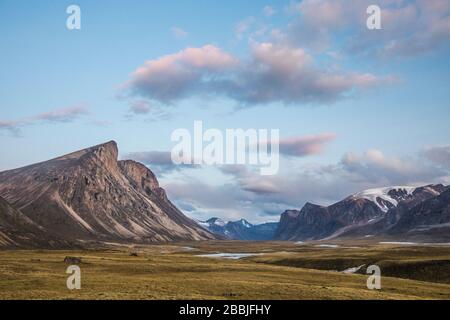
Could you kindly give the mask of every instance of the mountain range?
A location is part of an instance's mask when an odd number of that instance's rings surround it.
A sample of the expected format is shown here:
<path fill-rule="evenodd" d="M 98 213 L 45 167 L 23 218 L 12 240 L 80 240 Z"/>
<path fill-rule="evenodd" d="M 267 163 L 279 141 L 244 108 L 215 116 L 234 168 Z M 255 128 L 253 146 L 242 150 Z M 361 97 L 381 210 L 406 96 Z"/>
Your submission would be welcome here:
<path fill-rule="evenodd" d="M 81 150 L 47 161 L 16 169 L 0 172 L 0 248 L 25 248 L 44 247 L 55 248 L 83 246 L 87 243 L 112 242 L 144 243 L 225 239 L 240 240 L 274 240 L 305 241 L 344 238 L 355 239 L 375 237 L 385 239 L 430 241 L 428 242 L 450 241 L 450 187 L 439 184 L 418 187 L 408 186 L 396 186 L 365 190 L 349 196 L 338 202 L 328 206 L 306 203 L 301 210 L 290 209 L 281 214 L 279 223 L 252 224 L 244 219 L 226 222 L 218 218 L 212 218 L 206 221 L 194 221 L 183 214 L 168 198 L 153 172 L 143 164 L 130 160 L 118 160 L 118 148 L 114 141 Z"/>
<path fill-rule="evenodd" d="M 259 241 L 268 240 L 272 240 L 278 225 L 277 221 L 273 223 L 253 224 L 249 223 L 246 219 L 241 219 L 237 221 L 233 221 L 225 222 L 219 218 L 215 217 L 204 221 L 199 221 L 198 223 L 213 233 L 221 236 L 226 239 L 237 240 L 254 240 Z"/>
<path fill-rule="evenodd" d="M 310 203 L 306 203 L 301 210 L 286 210 L 281 216 L 279 225 L 274 236 L 274 240 L 287 240 L 298 241 L 343 238 L 360 238 L 381 237 L 401 240 L 412 239 L 436 241 L 450 241 L 450 188 L 441 184 L 418 187 L 400 186 L 366 190 L 355 194 L 329 206 L 322 206 Z"/>
<path fill-rule="evenodd" d="M 450 188 L 440 184 L 417 187 L 407 186 L 396 186 L 365 190 L 349 196 L 342 200 L 329 206 L 306 203 L 301 210 L 287 210 L 281 214 L 279 223 L 267 223 L 254 225 L 243 219 L 236 221 L 225 222 L 219 218 L 212 218 L 206 221 L 202 221 L 198 223 L 213 233 L 228 239 L 239 240 L 266 240 L 299 241 L 326 240 L 341 238 L 369 238 L 376 237 L 385 239 L 431 241 L 450 241 Z"/>
<path fill-rule="evenodd" d="M 183 214 L 167 197 L 152 171 L 142 164 L 130 160 L 118 161 L 118 150 L 116 142 L 112 141 L 75 152 L 44 162 L 13 170 L 0 172 L 0 183 L 1 209 L 0 222 L 1 230 L 0 245 L 9 246 L 17 246 L 54 241 L 54 239 L 64 239 L 59 244 L 78 243 L 88 241 L 115 241 L 156 242 L 182 240 L 199 240 L 216 239 L 214 235 Z"/>

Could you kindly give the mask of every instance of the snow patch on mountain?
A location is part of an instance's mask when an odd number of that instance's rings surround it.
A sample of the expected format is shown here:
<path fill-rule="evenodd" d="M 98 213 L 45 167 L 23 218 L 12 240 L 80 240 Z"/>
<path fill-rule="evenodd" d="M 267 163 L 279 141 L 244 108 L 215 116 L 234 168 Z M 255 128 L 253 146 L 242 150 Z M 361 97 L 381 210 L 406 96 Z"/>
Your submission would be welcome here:
<path fill-rule="evenodd" d="M 226 222 L 219 218 L 214 218 L 209 220 L 206 222 L 210 222 L 210 223 L 215 225 L 218 226 L 222 227 L 226 225 Z"/>
<path fill-rule="evenodd" d="M 355 199 L 366 199 L 376 204 L 383 212 L 387 212 L 390 208 L 388 207 L 386 203 L 390 203 L 391 205 L 396 207 L 398 204 L 398 200 L 393 198 L 389 193 L 393 191 L 398 192 L 404 192 L 408 196 L 412 195 L 417 188 L 409 186 L 391 186 L 393 187 L 388 187 L 369 189 L 359 192 L 351 196 Z"/>
<path fill-rule="evenodd" d="M 253 225 L 249 223 L 249 222 L 244 219 L 242 219 L 239 221 L 244 227 L 249 228 L 251 228 Z"/>

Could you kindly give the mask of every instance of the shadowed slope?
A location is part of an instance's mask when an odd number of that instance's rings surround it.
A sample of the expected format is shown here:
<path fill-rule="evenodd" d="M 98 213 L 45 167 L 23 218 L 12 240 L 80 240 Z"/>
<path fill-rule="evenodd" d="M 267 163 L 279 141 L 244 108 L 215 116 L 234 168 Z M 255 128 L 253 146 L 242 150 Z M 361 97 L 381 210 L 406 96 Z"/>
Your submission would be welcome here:
<path fill-rule="evenodd" d="M 72 247 L 74 244 L 65 241 L 51 234 L 41 226 L 39 226 L 21 212 L 15 209 L 4 199 L 0 196 L 0 247 L 13 248 L 34 248 L 43 246 L 48 247 L 55 248 Z"/>

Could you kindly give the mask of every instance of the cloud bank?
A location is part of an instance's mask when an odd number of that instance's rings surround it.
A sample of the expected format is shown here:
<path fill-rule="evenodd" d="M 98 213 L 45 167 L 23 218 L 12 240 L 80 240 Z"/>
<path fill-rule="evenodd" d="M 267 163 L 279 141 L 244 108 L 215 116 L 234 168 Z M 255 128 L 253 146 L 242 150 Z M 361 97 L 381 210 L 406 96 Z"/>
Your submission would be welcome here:
<path fill-rule="evenodd" d="M 376 87 L 391 82 L 391 77 L 381 77 L 373 74 L 321 68 L 315 63 L 314 58 L 303 49 L 268 42 L 251 44 L 250 59 L 240 60 L 219 48 L 212 45 L 207 45 L 200 48 L 189 48 L 182 51 L 153 60 L 146 61 L 143 65 L 133 72 L 130 79 L 125 85 L 125 91 L 128 95 L 142 97 L 165 104 L 171 104 L 178 100 L 194 96 L 211 95 L 228 98 L 238 102 L 242 106 L 280 102 L 286 104 L 319 103 L 331 103 L 351 95 L 356 91 L 360 91 Z"/>
<path fill-rule="evenodd" d="M 354 1 L 350 6 L 346 0 L 304 0 L 290 4 L 288 10 L 294 19 L 284 31 L 284 36 L 293 43 L 305 45 L 315 49 L 324 51 L 339 45 L 339 37 L 346 34 L 342 50 L 352 54 L 368 54 L 386 57 L 391 56 L 403 57 L 408 56 L 415 56 L 433 51 L 449 42 L 450 38 L 450 2 L 446 0 L 383 0 L 375 2 L 368 0 Z M 366 12 L 367 6 L 377 4 L 381 9 L 381 17 L 382 29 L 378 31 L 371 31 L 366 28 L 366 20 L 368 16 Z"/>
<path fill-rule="evenodd" d="M 351 153 L 344 154 L 339 162 L 326 165 L 310 164 L 299 166 L 294 166 L 288 171 L 275 176 L 261 176 L 251 168 L 243 165 L 225 166 L 218 168 L 228 179 L 224 185 L 213 185 L 190 178 L 168 183 L 166 187 L 171 197 L 176 201 L 180 201 L 191 206 L 190 212 L 194 215 L 201 218 L 207 218 L 215 214 L 226 219 L 231 219 L 244 216 L 252 221 L 258 221 L 277 220 L 282 212 L 287 209 L 300 208 L 307 202 L 311 202 L 323 205 L 328 205 L 340 200 L 349 195 L 365 189 L 393 185 L 424 185 L 430 183 L 444 183 L 449 180 L 450 172 L 450 166 L 443 168 L 441 164 L 449 165 L 448 147 L 430 149 L 433 158 L 439 165 L 421 156 L 421 153 L 403 158 L 392 156 L 388 156 L 379 150 L 371 149 L 361 154 Z"/>

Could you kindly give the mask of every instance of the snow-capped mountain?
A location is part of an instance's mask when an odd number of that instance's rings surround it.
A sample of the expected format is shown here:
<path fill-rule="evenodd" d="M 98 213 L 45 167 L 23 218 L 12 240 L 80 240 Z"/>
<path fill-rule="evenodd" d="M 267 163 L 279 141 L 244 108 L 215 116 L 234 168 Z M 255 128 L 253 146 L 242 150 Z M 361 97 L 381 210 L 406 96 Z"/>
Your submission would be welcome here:
<path fill-rule="evenodd" d="M 314 240 L 341 237 L 351 237 L 386 233 L 402 220 L 402 215 L 409 215 L 409 210 L 429 199 L 435 198 L 448 189 L 440 184 L 419 187 L 405 186 L 396 186 L 365 190 L 352 195 L 330 206 L 321 206 L 308 203 L 300 210 L 287 210 L 281 216 L 279 225 L 274 238 L 280 240 Z"/>
<path fill-rule="evenodd" d="M 441 190 L 440 185 L 431 185 L 423 187 L 399 186 L 386 187 L 382 188 L 368 189 L 357 193 L 349 197 L 356 199 L 366 199 L 371 201 L 377 205 L 383 212 L 386 212 L 393 207 L 397 207 L 399 202 L 414 198 L 416 195 L 416 191 L 422 192 L 423 191 L 435 196 L 440 194 Z"/>
<path fill-rule="evenodd" d="M 241 219 L 237 221 L 233 221 L 225 222 L 219 218 L 212 218 L 206 221 L 198 221 L 199 224 L 204 227 L 211 232 L 224 237 L 228 239 L 237 240 L 271 240 L 277 227 L 278 223 L 270 223 L 256 224 L 256 225 L 249 223 L 246 219 Z"/>
<path fill-rule="evenodd" d="M 386 212 L 393 207 L 397 206 L 399 201 L 401 201 L 413 196 L 413 192 L 417 189 L 415 187 L 405 186 L 393 186 L 395 187 L 390 187 L 370 189 L 365 190 L 357 193 L 349 197 L 356 199 L 366 199 L 374 203 L 384 212 Z"/>
<path fill-rule="evenodd" d="M 421 238 L 433 241 L 450 239 L 450 208 L 450 188 L 440 184 L 417 187 L 413 186 L 394 186 L 363 190 L 351 195 L 340 201 L 329 206 L 322 206 L 310 203 L 306 203 L 301 210 L 287 210 L 281 215 L 279 223 L 269 223 L 254 225 L 243 219 L 236 221 L 225 222 L 217 217 L 198 223 L 213 233 L 229 239 L 244 240 L 314 240 L 340 238 L 365 238 L 367 235 L 400 239 Z"/>

